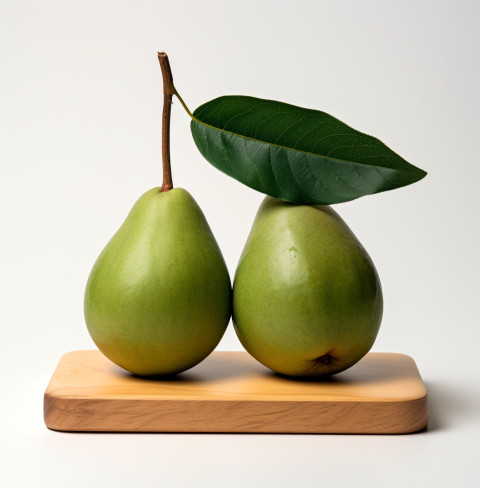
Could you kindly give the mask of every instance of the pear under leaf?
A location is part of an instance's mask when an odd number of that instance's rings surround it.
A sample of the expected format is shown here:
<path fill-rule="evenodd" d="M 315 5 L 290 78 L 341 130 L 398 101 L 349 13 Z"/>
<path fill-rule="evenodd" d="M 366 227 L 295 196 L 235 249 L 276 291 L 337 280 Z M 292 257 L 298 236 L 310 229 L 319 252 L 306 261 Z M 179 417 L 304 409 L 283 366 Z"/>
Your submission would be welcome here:
<path fill-rule="evenodd" d="M 348 368 L 361 359 L 373 345 L 381 323 L 383 303 L 380 281 L 372 260 L 348 226 L 331 207 L 293 204 L 266 196 L 258 212 L 238 265 L 233 286 L 233 322 L 240 341 L 248 352 L 267 367 L 279 373 L 292 376 L 314 375 L 319 376 L 335 374 Z"/>

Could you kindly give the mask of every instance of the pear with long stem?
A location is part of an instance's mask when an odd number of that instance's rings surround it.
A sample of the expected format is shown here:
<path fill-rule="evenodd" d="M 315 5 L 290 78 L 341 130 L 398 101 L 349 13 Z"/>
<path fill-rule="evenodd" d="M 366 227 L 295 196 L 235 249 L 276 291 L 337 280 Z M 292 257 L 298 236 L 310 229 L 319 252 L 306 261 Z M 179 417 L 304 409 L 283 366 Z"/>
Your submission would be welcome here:
<path fill-rule="evenodd" d="M 112 361 L 126 370 L 139 375 L 156 375 L 175 374 L 190 368 L 208 356 L 223 336 L 231 315 L 231 283 L 224 259 L 203 213 L 191 195 L 183 188 L 173 188 L 171 173 L 169 132 L 172 97 L 176 93 L 167 54 L 158 53 L 164 83 L 164 100 L 162 133 L 163 185 L 145 192 L 135 204 L 124 222 L 103 250 L 94 265 L 87 282 L 84 301 L 85 320 L 90 334 L 98 348 Z"/>

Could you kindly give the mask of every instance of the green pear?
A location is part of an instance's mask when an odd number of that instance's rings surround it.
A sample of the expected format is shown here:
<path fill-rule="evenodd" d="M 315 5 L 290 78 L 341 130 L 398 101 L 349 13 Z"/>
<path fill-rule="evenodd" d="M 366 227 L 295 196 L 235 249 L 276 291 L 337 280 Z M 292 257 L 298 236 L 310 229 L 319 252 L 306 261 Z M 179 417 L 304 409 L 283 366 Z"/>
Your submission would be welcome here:
<path fill-rule="evenodd" d="M 177 188 L 162 192 L 160 188 L 153 188 L 141 196 L 134 206 L 123 224 L 104 249 L 95 263 L 87 282 L 84 303 L 85 318 L 90 335 L 100 350 L 112 361 L 126 370 L 139 375 L 159 375 L 179 373 L 197 364 L 210 354 L 223 336 L 231 315 L 231 283 L 224 259 L 202 211 L 189 193 L 183 189 Z"/>
<path fill-rule="evenodd" d="M 241 343 L 250 354 L 273 371 L 289 376 L 330 375 L 345 370 L 361 359 L 373 345 L 381 323 L 383 303 L 380 281 L 370 257 L 350 229 L 335 211 L 328 206 L 297 205 L 266 196 L 259 209 L 239 262 L 233 285 L 233 322 Z"/>

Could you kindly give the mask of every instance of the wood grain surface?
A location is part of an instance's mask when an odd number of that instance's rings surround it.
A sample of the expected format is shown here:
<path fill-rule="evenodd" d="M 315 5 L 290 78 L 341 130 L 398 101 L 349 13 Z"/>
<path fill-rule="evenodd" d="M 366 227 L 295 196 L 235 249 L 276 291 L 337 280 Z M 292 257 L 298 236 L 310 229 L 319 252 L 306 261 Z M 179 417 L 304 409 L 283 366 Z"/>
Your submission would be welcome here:
<path fill-rule="evenodd" d="M 413 359 L 407 355 L 392 353 L 370 353 L 350 369 L 325 380 L 311 379 L 291 379 L 277 375 L 263 366 L 245 352 L 229 352 L 215 351 L 204 361 L 187 372 L 172 377 L 144 378 L 136 377 L 113 364 L 98 351 L 73 351 L 63 355 L 44 394 L 44 419 L 48 428 L 61 431 L 132 432 L 226 432 L 249 433 L 355 433 L 388 434 L 410 433 L 424 429 L 427 424 L 427 407 L 426 390 Z"/>

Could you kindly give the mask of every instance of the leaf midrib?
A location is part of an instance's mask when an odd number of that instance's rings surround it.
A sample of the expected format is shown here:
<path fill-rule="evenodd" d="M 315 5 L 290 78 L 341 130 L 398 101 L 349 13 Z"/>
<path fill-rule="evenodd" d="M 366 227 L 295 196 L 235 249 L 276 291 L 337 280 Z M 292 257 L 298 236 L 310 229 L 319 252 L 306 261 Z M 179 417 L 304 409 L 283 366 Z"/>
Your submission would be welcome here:
<path fill-rule="evenodd" d="M 378 168 L 378 166 L 337 158 L 332 158 L 328 156 L 324 156 L 319 154 L 293 148 L 276 144 L 247 136 L 216 127 L 206 123 L 200 120 L 192 114 L 190 115 L 192 120 L 208 128 L 248 140 L 255 142 L 258 142 L 289 151 L 293 151 L 298 153 L 311 155 L 317 157 L 338 161 L 348 164 L 356 165 L 361 167 Z M 386 166 L 382 166 L 382 169 L 389 170 L 396 172 L 400 172 L 415 173 L 415 170 L 400 170 L 396 168 L 391 168 Z"/>

